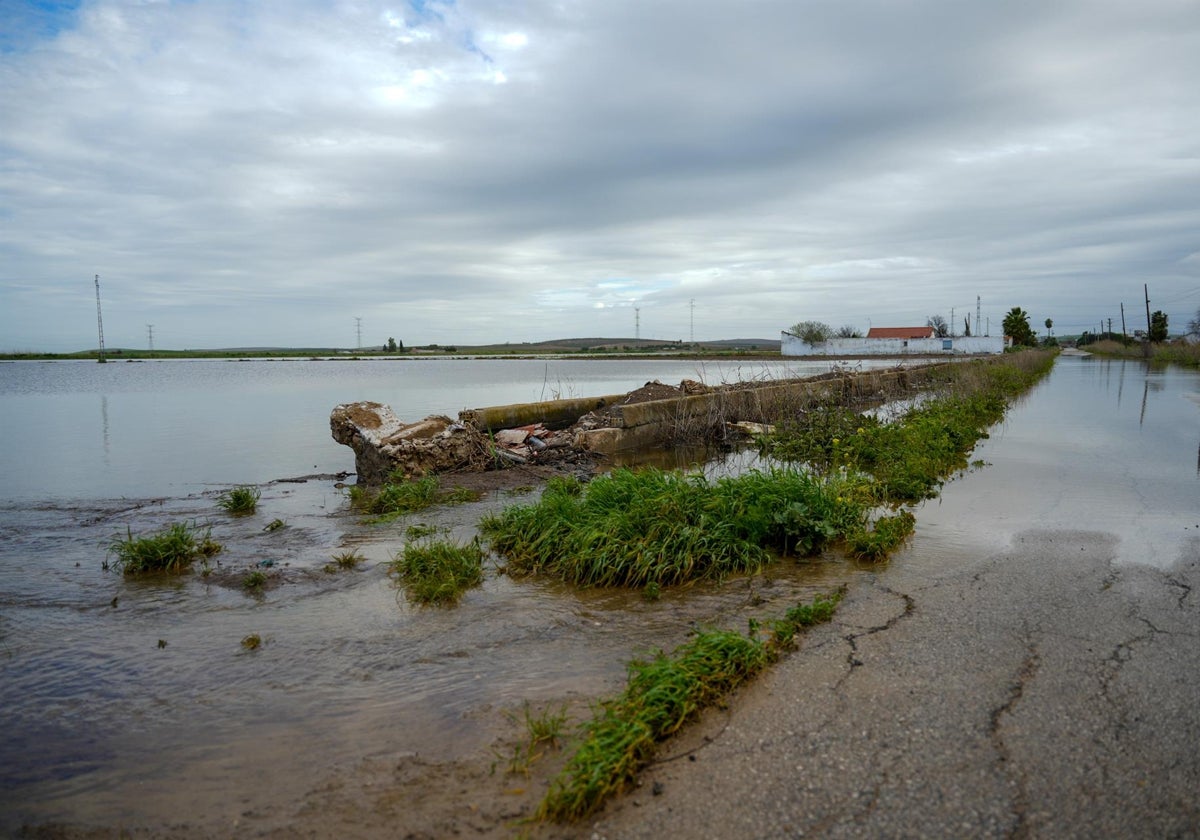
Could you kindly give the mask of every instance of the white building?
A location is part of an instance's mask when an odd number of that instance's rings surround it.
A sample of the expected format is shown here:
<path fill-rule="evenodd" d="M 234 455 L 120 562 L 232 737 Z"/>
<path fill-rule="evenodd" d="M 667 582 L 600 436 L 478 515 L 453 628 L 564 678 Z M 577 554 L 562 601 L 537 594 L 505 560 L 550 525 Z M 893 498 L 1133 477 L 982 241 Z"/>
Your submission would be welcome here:
<path fill-rule="evenodd" d="M 1012 344 L 1009 337 L 972 336 L 936 337 L 933 327 L 899 327 L 895 328 L 871 328 L 867 337 L 851 338 L 832 338 L 814 345 L 787 331 L 781 332 L 781 351 L 783 356 L 873 356 L 928 355 L 970 355 L 999 354 Z"/>

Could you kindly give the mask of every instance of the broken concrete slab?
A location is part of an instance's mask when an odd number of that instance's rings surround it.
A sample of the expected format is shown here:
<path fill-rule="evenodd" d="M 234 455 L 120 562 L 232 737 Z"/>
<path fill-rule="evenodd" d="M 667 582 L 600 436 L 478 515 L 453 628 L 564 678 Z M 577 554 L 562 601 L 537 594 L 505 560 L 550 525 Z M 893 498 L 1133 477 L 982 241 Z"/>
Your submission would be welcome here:
<path fill-rule="evenodd" d="M 488 446 L 479 431 L 443 416 L 431 416 L 415 423 L 403 423 L 388 406 L 377 402 L 365 401 L 336 406 L 331 413 L 330 424 L 334 440 L 350 447 L 355 453 L 358 484 L 379 486 L 396 474 L 411 478 L 468 467 L 488 459 Z"/>

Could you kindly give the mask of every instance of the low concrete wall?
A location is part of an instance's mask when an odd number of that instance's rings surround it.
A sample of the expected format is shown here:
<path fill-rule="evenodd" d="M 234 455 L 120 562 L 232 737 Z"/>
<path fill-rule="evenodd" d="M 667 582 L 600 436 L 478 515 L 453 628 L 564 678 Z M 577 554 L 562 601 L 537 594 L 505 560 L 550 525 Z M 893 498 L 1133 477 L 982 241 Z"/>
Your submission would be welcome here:
<path fill-rule="evenodd" d="M 1005 337 L 975 336 L 960 336 L 944 338 L 913 339 L 865 338 L 837 338 L 815 345 L 807 343 L 797 336 L 785 331 L 781 333 L 781 353 L 785 356 L 867 356 L 874 355 L 891 356 L 914 355 L 985 355 L 1002 354 L 1010 342 Z"/>
<path fill-rule="evenodd" d="M 577 398 L 471 409 L 459 413 L 459 421 L 484 432 L 510 428 L 515 428 L 541 422 L 550 428 L 564 428 L 574 423 L 587 413 L 613 405 L 626 397 L 626 393 L 599 397 Z"/>
<path fill-rule="evenodd" d="M 712 438 L 714 430 L 723 430 L 725 424 L 742 421 L 770 423 L 821 403 L 844 403 L 875 399 L 883 400 L 922 384 L 947 363 L 937 363 L 909 369 L 885 371 L 866 371 L 832 379 L 812 380 L 793 380 L 735 389 L 724 389 L 702 394 L 613 407 L 619 422 L 616 427 L 580 432 L 576 437 L 576 445 L 581 448 L 606 454 L 699 437 Z"/>

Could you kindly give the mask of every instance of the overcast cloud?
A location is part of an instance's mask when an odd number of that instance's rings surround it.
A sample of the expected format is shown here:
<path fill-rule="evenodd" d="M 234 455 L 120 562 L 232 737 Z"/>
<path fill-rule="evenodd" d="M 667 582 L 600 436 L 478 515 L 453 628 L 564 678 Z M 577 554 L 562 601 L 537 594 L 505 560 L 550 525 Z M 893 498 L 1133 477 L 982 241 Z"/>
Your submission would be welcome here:
<path fill-rule="evenodd" d="M 1200 5 L 1193 0 L 986 2 L 620 0 L 408 1 L 85 0 L 74 4 L 0 2 L 0 350 L 74 350 L 96 346 L 93 274 L 101 277 L 107 345 L 145 348 L 149 323 L 160 349 L 276 345 L 354 347 L 359 316 L 364 343 L 461 344 L 634 334 L 637 307 L 642 338 L 685 339 L 694 338 L 773 337 L 799 319 L 860 327 L 921 324 L 932 314 L 974 318 L 977 296 L 994 335 L 1006 311 L 1021 305 L 1040 334 L 1047 317 L 1062 334 L 1119 322 L 1123 302 L 1129 329 L 1145 328 L 1144 284 L 1177 333 L 1200 307 Z"/>

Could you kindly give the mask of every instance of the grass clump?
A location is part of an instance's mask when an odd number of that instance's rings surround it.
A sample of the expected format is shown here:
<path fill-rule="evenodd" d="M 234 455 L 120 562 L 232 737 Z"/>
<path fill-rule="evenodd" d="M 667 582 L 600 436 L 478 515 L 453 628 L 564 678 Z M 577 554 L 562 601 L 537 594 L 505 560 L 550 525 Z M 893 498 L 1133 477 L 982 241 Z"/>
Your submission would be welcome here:
<path fill-rule="evenodd" d="M 466 545 L 448 541 L 433 541 L 426 543 L 410 543 L 393 559 L 392 568 L 403 582 L 410 599 L 423 604 L 454 605 L 467 589 L 480 583 L 483 577 L 482 568 L 484 552 L 476 539 Z"/>
<path fill-rule="evenodd" d="M 242 516 L 252 514 L 256 511 L 258 502 L 260 498 L 260 492 L 257 488 L 250 486 L 239 486 L 222 493 L 217 500 L 217 505 L 231 515 Z"/>
<path fill-rule="evenodd" d="M 532 764 L 542 756 L 546 748 L 556 748 L 562 738 L 568 717 L 565 705 L 556 710 L 546 709 L 536 715 L 527 701 L 523 707 L 524 724 L 528 737 L 515 745 L 511 755 L 506 757 L 496 752 L 497 757 L 504 760 L 507 774 L 529 776 Z M 510 718 L 515 720 L 515 714 L 507 713 Z"/>
<path fill-rule="evenodd" d="M 806 471 L 792 469 L 757 472 L 711 481 L 702 476 L 650 468 L 637 471 L 621 469 L 595 479 L 585 487 L 575 479 L 551 479 L 537 504 L 511 507 L 482 519 L 480 526 L 494 549 L 508 559 L 510 572 L 550 574 L 579 585 L 624 586 L 639 588 L 679 584 L 699 578 L 754 571 L 772 558 L 769 548 L 784 553 L 813 554 L 850 529 L 860 527 L 867 511 L 848 482 L 820 479 Z"/>
<path fill-rule="evenodd" d="M 355 550 L 350 550 L 331 556 L 331 561 L 325 564 L 321 569 L 327 574 L 335 574 L 340 571 L 348 571 L 356 569 L 358 565 L 364 562 L 364 558 Z"/>
<path fill-rule="evenodd" d="M 267 582 L 268 578 L 264 572 L 257 570 L 251 570 L 244 575 L 242 581 L 242 585 L 245 590 L 252 592 L 260 592 Z"/>
<path fill-rule="evenodd" d="M 112 565 L 126 575 L 135 575 L 158 572 L 179 573 L 187 570 L 196 559 L 215 555 L 222 550 L 222 546 L 211 539 L 209 529 L 183 523 L 175 523 L 153 534 L 135 537 L 128 528 L 126 537 L 114 539 L 109 546 L 109 554 L 115 557 Z"/>
<path fill-rule="evenodd" d="M 592 814 L 609 796 L 624 789 L 648 762 L 657 743 L 673 734 L 705 708 L 712 705 L 768 666 L 793 644 L 798 630 L 831 618 L 841 595 L 837 593 L 816 599 L 811 605 L 800 605 L 772 624 L 772 632 L 764 638 L 721 630 L 703 631 L 669 655 L 661 652 L 651 660 L 631 662 L 626 690 L 619 697 L 600 703 L 593 718 L 582 726 L 582 741 L 562 773 L 554 779 L 536 814 L 540 819 L 573 820 Z"/>

